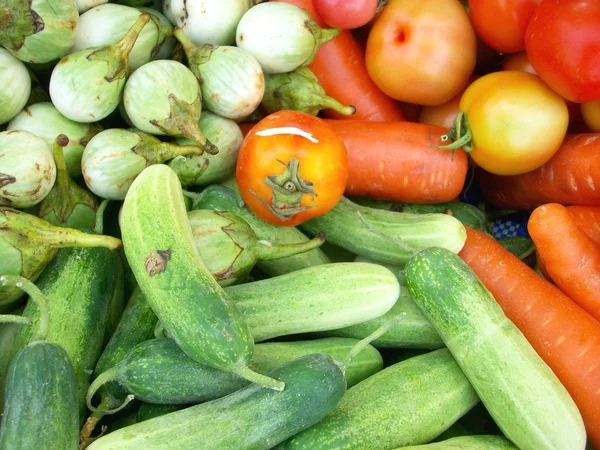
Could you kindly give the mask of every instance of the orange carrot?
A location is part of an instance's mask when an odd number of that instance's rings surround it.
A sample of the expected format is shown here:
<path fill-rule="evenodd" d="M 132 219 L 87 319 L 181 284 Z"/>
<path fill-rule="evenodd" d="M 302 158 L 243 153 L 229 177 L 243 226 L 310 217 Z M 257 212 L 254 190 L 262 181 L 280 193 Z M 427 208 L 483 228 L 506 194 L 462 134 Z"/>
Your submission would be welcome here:
<path fill-rule="evenodd" d="M 554 372 L 573 398 L 582 415 L 589 438 L 595 448 L 600 448 L 600 323 L 578 306 L 556 287 L 538 275 L 534 271 L 504 248 L 491 237 L 466 227 L 467 231 L 467 240 L 459 255 L 471 268 L 493 295 L 507 316 L 521 331 L 536 351 Z"/>
<path fill-rule="evenodd" d="M 573 205 L 571 206 L 567 206 L 567 209 L 573 218 L 578 227 L 584 231 L 590 238 L 600 245 L 600 207 Z"/>
<path fill-rule="evenodd" d="M 524 174 L 513 176 L 502 176 L 494 175 L 484 172 L 479 172 L 479 182 L 484 198 L 493 205 L 500 208 L 531 210 L 545 203 L 559 203 L 565 205 L 579 205 L 600 206 L 600 133 L 568 134 L 556 154 L 545 164 L 540 168 Z"/>
<path fill-rule="evenodd" d="M 400 104 L 383 93 L 370 78 L 366 69 L 364 51 L 350 31 L 344 30 L 337 36 L 320 47 L 313 62 L 308 66 L 315 74 L 328 95 L 334 98 L 343 104 L 356 106 L 356 113 L 349 118 L 356 120 L 383 121 L 401 121 L 406 119 Z M 319 25 L 325 26 L 312 5 L 312 0 L 278 0 L 294 4 L 299 7 L 307 10 L 311 16 Z M 324 114 L 328 117 L 344 120 L 348 118 L 331 110 L 324 110 Z"/>
<path fill-rule="evenodd" d="M 529 218 L 528 225 L 528 231 L 544 263 L 545 269 L 558 287 L 576 303 L 598 320 L 600 320 L 600 246 L 590 238 L 578 227 L 566 208 L 560 204 L 550 203 L 536 208 Z"/>

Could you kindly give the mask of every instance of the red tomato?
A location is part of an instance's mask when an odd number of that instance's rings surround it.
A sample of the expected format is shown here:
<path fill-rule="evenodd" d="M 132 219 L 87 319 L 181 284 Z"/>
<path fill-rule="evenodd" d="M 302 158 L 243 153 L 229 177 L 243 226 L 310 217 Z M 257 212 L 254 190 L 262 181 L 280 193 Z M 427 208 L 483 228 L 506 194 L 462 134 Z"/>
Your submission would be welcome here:
<path fill-rule="evenodd" d="M 313 5 L 318 14 L 329 27 L 345 29 L 352 29 L 360 27 L 371 21 L 375 16 L 377 9 L 377 0 L 313 0 Z"/>
<path fill-rule="evenodd" d="M 476 37 L 467 13 L 459 0 L 390 0 L 374 23 L 367 42 L 366 57 L 366 65 L 370 76 L 377 86 L 389 96 L 397 100 L 422 105 L 439 105 L 451 99 L 465 87 L 476 63 Z"/>
<path fill-rule="evenodd" d="M 579 103 L 588 102 L 600 99 L 600 2 L 596 0 L 542 0 L 531 19 L 526 31 L 526 50 L 532 65 L 541 78 L 555 91 L 567 99 Z"/>
<path fill-rule="evenodd" d="M 325 121 L 308 114 L 290 110 L 273 113 L 256 124 L 246 136 L 240 149 L 237 161 L 236 178 L 242 198 L 248 207 L 261 219 L 272 224 L 287 226 L 295 226 L 309 219 L 323 214 L 335 206 L 343 194 L 348 176 L 348 159 L 345 147 L 341 139 Z"/>
<path fill-rule="evenodd" d="M 476 32 L 480 39 L 492 48 L 503 53 L 514 53 L 525 49 L 525 34 L 526 28 L 540 0 L 468 0 L 469 9 L 472 22 Z"/>

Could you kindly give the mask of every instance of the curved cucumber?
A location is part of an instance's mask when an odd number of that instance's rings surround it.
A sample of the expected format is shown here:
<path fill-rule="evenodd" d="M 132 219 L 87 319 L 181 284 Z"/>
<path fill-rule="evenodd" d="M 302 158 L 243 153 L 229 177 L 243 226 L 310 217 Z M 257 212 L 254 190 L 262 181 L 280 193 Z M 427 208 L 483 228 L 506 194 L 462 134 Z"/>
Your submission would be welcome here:
<path fill-rule="evenodd" d="M 286 388 L 281 392 L 251 384 L 225 397 L 168 414 L 121 429 L 100 438 L 89 446 L 88 450 L 134 450 L 161 449 L 176 450 L 198 448 L 220 450 L 229 449 L 268 450 L 289 437 L 318 422 L 338 405 L 346 389 L 346 382 L 342 371 L 336 362 L 328 356 L 321 354 L 311 354 L 292 361 L 269 373 L 271 377 L 285 381 Z"/>
<path fill-rule="evenodd" d="M 448 250 L 439 248 L 429 248 L 415 255 L 408 263 L 405 269 L 407 285 L 416 302 L 435 327 L 503 433 L 522 450 L 542 450 L 547 449 L 566 450 L 583 450 L 586 444 L 586 434 L 580 413 L 568 393 L 551 370 L 537 354 L 519 330 L 506 316 L 492 295 L 462 259 Z"/>
<path fill-rule="evenodd" d="M 15 323 L 2 323 L 0 326 L 0 417 L 4 408 L 4 393 L 6 378 L 8 372 L 8 368 L 11 362 L 13 355 L 12 347 L 20 325 Z M 22 315 L 23 307 L 20 307 L 15 310 L 11 311 L 10 314 L 18 315 Z"/>
<path fill-rule="evenodd" d="M 476 435 L 472 436 L 462 436 L 449 439 L 439 442 L 429 444 L 412 446 L 400 447 L 394 450 L 520 450 L 514 444 L 502 436 L 490 435 Z"/>
<path fill-rule="evenodd" d="M 323 420 L 288 440 L 282 447 L 286 449 L 325 450 L 334 449 L 381 450 L 429 442 L 448 428 L 479 401 L 477 395 L 447 349 L 440 349 L 388 367 L 363 381 L 347 391 L 338 407 Z"/>
<path fill-rule="evenodd" d="M 140 406 L 136 414 L 135 423 L 139 423 L 154 418 L 183 409 L 186 406 L 178 405 L 168 405 L 147 403 L 143 402 Z"/>

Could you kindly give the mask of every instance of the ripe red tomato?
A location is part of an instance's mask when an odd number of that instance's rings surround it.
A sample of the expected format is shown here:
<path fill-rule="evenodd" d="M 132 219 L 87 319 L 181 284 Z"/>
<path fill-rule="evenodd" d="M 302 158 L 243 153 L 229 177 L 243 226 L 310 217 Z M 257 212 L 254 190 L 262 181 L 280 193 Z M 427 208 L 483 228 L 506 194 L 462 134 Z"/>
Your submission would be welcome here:
<path fill-rule="evenodd" d="M 287 226 L 295 226 L 309 219 L 323 214 L 333 208 L 343 195 L 348 176 L 348 161 L 346 149 L 341 139 L 325 121 L 311 115 L 295 111 L 286 110 L 271 114 L 256 124 L 246 136 L 240 149 L 237 161 L 236 178 L 242 198 L 248 207 L 261 219 L 272 224 Z"/>
<path fill-rule="evenodd" d="M 353 29 L 365 25 L 373 19 L 376 13 L 378 4 L 377 0 L 313 0 L 313 5 L 318 14 L 329 27 L 345 29 Z"/>
<path fill-rule="evenodd" d="M 495 50 L 504 53 L 514 53 L 525 49 L 525 34 L 526 28 L 540 0 L 468 0 L 470 15 L 475 31 L 480 39 Z"/>
<path fill-rule="evenodd" d="M 527 28 L 525 39 L 526 51 L 533 67 L 542 79 L 555 91 L 567 99 L 579 103 L 600 99 L 600 2 L 596 0 L 542 0 L 531 19 Z"/>
<path fill-rule="evenodd" d="M 459 0 L 390 0 L 374 23 L 368 37 L 366 53 L 366 62 L 368 73 L 378 87 L 389 96 L 397 100 L 420 105 L 438 105 L 446 102 L 459 93 L 466 86 L 475 66 L 477 45 L 475 34 L 467 13 Z"/>

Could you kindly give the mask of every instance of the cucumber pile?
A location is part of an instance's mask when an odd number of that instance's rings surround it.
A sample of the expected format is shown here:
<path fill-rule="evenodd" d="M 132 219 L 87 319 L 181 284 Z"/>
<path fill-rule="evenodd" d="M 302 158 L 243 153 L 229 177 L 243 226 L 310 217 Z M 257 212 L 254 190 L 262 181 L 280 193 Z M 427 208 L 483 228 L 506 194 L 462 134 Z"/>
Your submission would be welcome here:
<path fill-rule="evenodd" d="M 307 11 L 289 2 L 237 0 L 190 1 L 174 0 L 6 0 L 0 4 L 0 450 L 270 450 L 452 450 L 585 450 L 588 436 L 580 413 L 569 393 L 458 254 L 467 241 L 467 227 L 491 234 L 490 218 L 479 208 L 459 201 L 430 204 L 401 203 L 362 196 L 343 196 L 331 209 L 296 226 L 281 226 L 262 219 L 244 202 L 236 178 L 236 162 L 245 138 L 241 123 L 253 123 L 276 111 L 294 110 L 314 118 L 324 107 L 351 116 L 356 109 L 330 98 L 308 67 L 318 49 L 340 33 L 339 29 L 318 26 Z M 313 184 L 300 176 L 292 163 L 282 163 L 278 176 L 268 177 L 284 213 L 298 190 L 315 199 Z M 505 240 L 504 246 L 526 262 L 534 252 L 530 239 Z M 296 138 L 313 140 L 295 130 Z"/>

